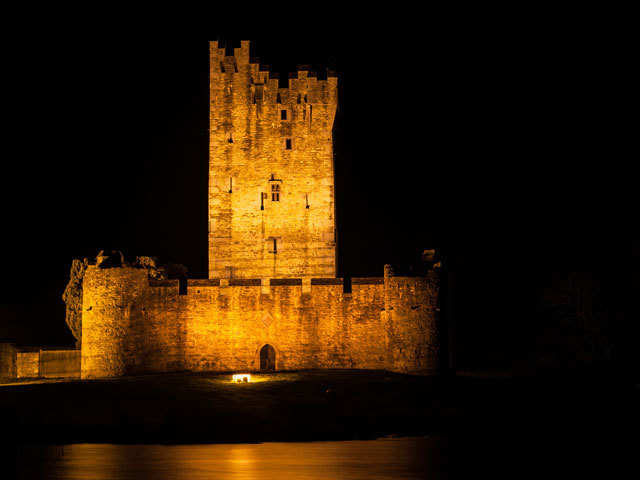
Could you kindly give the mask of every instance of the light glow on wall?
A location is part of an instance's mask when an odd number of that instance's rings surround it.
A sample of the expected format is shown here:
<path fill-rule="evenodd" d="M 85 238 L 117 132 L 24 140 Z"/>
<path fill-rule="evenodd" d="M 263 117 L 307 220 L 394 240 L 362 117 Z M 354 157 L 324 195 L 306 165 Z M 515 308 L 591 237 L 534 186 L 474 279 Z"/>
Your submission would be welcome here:
<path fill-rule="evenodd" d="M 232 382 L 237 383 L 249 383 L 251 380 L 251 375 L 249 374 L 234 374 L 232 377 Z"/>

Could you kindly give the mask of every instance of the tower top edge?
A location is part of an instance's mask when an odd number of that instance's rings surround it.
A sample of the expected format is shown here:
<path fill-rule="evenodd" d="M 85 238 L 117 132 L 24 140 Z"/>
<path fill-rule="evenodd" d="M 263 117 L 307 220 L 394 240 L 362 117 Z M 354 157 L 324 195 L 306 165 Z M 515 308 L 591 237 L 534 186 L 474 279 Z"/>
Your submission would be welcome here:
<path fill-rule="evenodd" d="M 271 65 L 260 63 L 260 57 L 254 57 L 250 56 L 251 40 L 240 40 L 240 47 L 230 47 L 226 40 L 209 40 L 211 61 L 222 62 L 230 62 L 237 61 L 250 64 L 257 65 L 259 71 L 269 72 L 269 78 L 279 79 L 279 73 L 271 71 Z M 318 69 L 314 70 L 310 64 L 298 64 L 295 71 L 291 71 L 286 74 L 290 79 L 310 77 L 318 77 Z M 320 69 L 323 77 L 337 79 L 339 76 L 338 72 L 330 68 Z"/>

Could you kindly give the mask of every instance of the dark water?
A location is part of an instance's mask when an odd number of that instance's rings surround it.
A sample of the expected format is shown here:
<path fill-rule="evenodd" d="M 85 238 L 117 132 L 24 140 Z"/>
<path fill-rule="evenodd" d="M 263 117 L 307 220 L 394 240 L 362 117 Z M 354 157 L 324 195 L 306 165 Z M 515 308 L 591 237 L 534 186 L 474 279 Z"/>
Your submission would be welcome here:
<path fill-rule="evenodd" d="M 223 479 L 244 480 L 297 479 L 301 480 L 330 479 L 427 479 L 436 480 L 448 478 L 442 439 L 435 437 L 420 438 L 396 438 L 362 441 L 289 443 L 184 445 L 179 446 L 145 445 L 81 444 L 26 449 L 20 454 L 18 478 L 80 479 L 86 480 L 161 479 Z"/>

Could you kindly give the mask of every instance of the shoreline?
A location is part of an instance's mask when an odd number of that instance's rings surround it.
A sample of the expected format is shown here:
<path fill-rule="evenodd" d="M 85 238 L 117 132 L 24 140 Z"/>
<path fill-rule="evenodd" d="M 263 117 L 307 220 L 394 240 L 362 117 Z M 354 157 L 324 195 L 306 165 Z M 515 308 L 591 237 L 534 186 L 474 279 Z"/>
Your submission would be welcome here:
<path fill-rule="evenodd" d="M 258 381 L 245 384 L 233 384 L 225 374 L 168 374 L 93 380 L 51 381 L 16 384 L 0 387 L 0 418 L 15 443 L 57 445 L 86 443 L 175 445 L 374 440 L 384 438 L 422 437 L 434 435 L 475 437 L 481 432 L 521 439 L 528 430 L 535 436 L 548 431 L 579 431 L 598 426 L 583 419 L 597 405 L 602 408 L 603 387 L 600 382 L 570 382 L 565 379 L 518 378 L 494 376 L 423 377 L 384 372 L 342 371 L 301 371 L 258 374 Z"/>

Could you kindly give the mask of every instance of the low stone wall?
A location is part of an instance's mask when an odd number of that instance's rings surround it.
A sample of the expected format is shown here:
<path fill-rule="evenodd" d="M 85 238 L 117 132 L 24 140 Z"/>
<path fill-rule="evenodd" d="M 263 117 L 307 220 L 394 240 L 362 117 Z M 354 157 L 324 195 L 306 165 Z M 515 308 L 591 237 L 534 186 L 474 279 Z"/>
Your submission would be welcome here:
<path fill-rule="evenodd" d="M 33 351 L 31 352 L 17 352 L 16 357 L 16 374 L 17 378 L 34 378 L 39 376 L 40 351 Z"/>
<path fill-rule="evenodd" d="M 16 378 L 16 350 L 14 345 L 10 343 L 0 343 L 0 378 Z"/>
<path fill-rule="evenodd" d="M 81 350 L 41 350 L 40 355 L 40 369 L 39 376 L 46 378 L 80 378 L 80 372 Z"/>
<path fill-rule="evenodd" d="M 437 324 L 438 275 L 432 271 L 425 277 L 395 277 L 385 269 L 385 277 L 354 278 L 348 283 L 339 278 L 297 279 L 241 279 L 214 282 L 207 280 L 189 281 L 186 289 L 181 289 L 177 281 L 150 282 L 144 269 L 126 267 L 102 269 L 89 265 L 83 282 L 82 378 L 114 377 L 123 375 L 187 370 L 196 371 L 248 371 L 262 369 L 261 352 L 267 345 L 275 351 L 274 366 L 276 370 L 285 370 L 326 368 L 383 369 L 404 373 L 425 374 L 434 373 L 438 367 L 439 342 Z"/>

